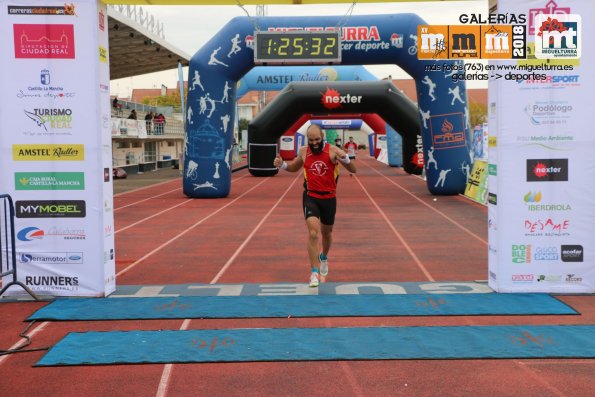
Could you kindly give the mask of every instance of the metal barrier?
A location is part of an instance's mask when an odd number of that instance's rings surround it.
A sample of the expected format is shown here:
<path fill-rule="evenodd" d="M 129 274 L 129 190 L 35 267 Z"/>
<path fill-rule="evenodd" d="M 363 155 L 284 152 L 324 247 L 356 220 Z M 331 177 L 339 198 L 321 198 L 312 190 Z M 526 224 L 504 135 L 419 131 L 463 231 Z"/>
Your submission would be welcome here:
<path fill-rule="evenodd" d="M 0 269 L 1 273 L 0 276 L 4 280 L 5 276 L 12 276 L 12 280 L 5 284 L 3 283 L 0 292 L 0 297 L 10 286 L 17 285 L 21 287 L 36 300 L 40 300 L 31 289 L 17 279 L 16 247 L 15 242 L 15 227 L 14 223 L 15 215 L 14 207 L 12 199 L 9 194 L 0 194 Z"/>

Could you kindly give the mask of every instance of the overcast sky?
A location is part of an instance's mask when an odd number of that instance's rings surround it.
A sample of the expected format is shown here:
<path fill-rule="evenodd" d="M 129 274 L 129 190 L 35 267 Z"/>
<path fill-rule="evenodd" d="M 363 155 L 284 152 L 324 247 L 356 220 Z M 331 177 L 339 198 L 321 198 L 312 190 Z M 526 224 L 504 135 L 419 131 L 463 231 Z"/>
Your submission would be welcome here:
<path fill-rule="evenodd" d="M 144 6 L 143 9 L 164 24 L 165 38 L 169 43 L 192 56 L 231 19 L 237 16 L 246 16 L 246 12 L 251 16 L 256 16 L 256 6 L 235 6 Z M 458 16 L 462 13 L 488 13 L 488 0 L 467 0 L 465 1 L 443 1 L 400 3 L 374 3 L 356 4 L 352 11 L 353 15 L 416 13 L 429 24 L 460 24 Z M 128 98 L 132 88 L 160 88 L 162 83 L 168 87 L 175 87 L 178 77 L 177 70 L 173 70 L 128 78 L 113 80 L 111 86 L 111 94 Z M 271 16 L 329 15 L 344 16 L 350 10 L 351 2 L 329 5 L 298 5 L 282 6 L 270 5 L 266 6 L 266 15 Z M 392 75 L 394 79 L 408 77 L 395 65 L 371 65 L 365 67 L 379 79 Z"/>

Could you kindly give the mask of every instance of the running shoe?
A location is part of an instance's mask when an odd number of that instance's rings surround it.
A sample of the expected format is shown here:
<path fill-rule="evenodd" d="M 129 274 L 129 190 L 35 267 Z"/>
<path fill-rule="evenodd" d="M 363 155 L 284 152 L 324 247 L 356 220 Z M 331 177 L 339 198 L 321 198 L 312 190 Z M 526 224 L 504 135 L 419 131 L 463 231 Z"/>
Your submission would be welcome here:
<path fill-rule="evenodd" d="M 313 288 L 316 287 L 318 287 L 320 282 L 320 276 L 318 272 L 312 272 L 310 277 L 310 281 L 309 286 Z"/>
<path fill-rule="evenodd" d="M 320 253 L 318 258 L 320 266 L 320 275 L 326 277 L 328 274 L 329 269 L 328 264 L 328 258 L 322 253 Z"/>

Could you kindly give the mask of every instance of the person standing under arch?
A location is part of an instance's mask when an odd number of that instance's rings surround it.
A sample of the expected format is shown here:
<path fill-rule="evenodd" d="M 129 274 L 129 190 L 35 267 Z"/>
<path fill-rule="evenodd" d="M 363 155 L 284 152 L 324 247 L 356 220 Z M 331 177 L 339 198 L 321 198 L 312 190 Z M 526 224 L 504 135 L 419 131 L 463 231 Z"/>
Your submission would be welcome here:
<path fill-rule="evenodd" d="M 332 234 L 336 211 L 336 189 L 339 172 L 339 163 L 351 173 L 356 173 L 356 167 L 347 154 L 341 149 L 324 141 L 324 134 L 320 126 L 313 124 L 307 128 L 307 146 L 300 147 L 297 157 L 289 163 L 284 161 L 278 154 L 273 163 L 275 167 L 291 172 L 297 172 L 303 168 L 305 176 L 303 198 L 303 209 L 309 236 L 307 244 L 308 257 L 311 271 L 309 287 L 318 287 L 321 276 L 325 277 L 328 273 L 328 256 L 332 241 Z"/>

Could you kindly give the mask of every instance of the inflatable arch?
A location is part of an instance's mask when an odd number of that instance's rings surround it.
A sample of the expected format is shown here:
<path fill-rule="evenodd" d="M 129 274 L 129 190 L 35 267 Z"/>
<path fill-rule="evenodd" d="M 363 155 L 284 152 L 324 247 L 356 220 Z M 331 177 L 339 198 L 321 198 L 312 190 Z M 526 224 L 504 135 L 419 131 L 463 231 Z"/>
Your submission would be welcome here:
<path fill-rule="evenodd" d="M 326 66 L 258 66 L 249 71 L 246 75 L 239 80 L 237 87 L 236 100 L 238 100 L 251 90 L 260 91 L 281 91 L 289 82 L 302 82 L 311 81 L 315 82 L 354 81 L 374 81 L 379 80 L 363 66 L 324 65 Z"/>
<path fill-rule="evenodd" d="M 297 153 L 298 147 L 305 144 L 305 131 L 309 125 L 308 121 L 319 124 L 324 128 L 324 121 L 331 123 L 337 119 L 354 119 L 360 123 L 355 123 L 349 128 L 359 129 L 368 134 L 369 156 L 377 156 L 379 152 L 375 151 L 377 134 L 385 135 L 387 128 L 391 128 L 381 117 L 376 114 L 328 114 L 326 115 L 304 115 L 288 129 L 288 132 L 298 134 L 296 140 L 295 155 L 290 158 L 283 158 L 286 160 L 294 158 Z M 334 125 L 329 128 L 340 128 Z M 398 150 L 401 150 L 400 144 Z"/>
<path fill-rule="evenodd" d="M 291 126 L 305 114 L 323 114 L 330 111 L 337 114 L 352 114 L 358 111 L 365 113 L 377 113 L 376 117 L 380 122 L 375 129 L 383 126 L 383 119 L 403 137 L 404 151 L 413 146 L 408 143 L 416 140 L 420 129 L 416 106 L 389 81 L 383 80 L 371 82 L 300 83 L 290 83 L 248 126 L 248 164 L 251 175 L 266 176 L 274 175 L 279 171 L 271 165 L 276 154 L 276 143 L 281 135 L 278 131 L 284 131 Z"/>
<path fill-rule="evenodd" d="M 416 80 L 428 188 L 431 193 L 441 195 L 457 194 L 464 191 L 467 176 L 460 170 L 462 163 L 470 164 L 468 141 L 469 122 L 464 81 L 455 82 L 447 75 L 426 70 L 455 70 L 455 64 L 462 68 L 462 61 L 421 61 L 417 59 L 417 26 L 427 24 L 416 14 L 350 16 L 346 22 L 342 16 L 234 18 L 192 57 L 189 69 L 189 88 L 187 106 L 186 138 L 184 162 L 183 193 L 190 197 L 227 197 L 231 186 L 231 158 L 236 90 L 236 83 L 254 66 L 253 37 L 255 26 L 262 31 L 305 29 L 309 30 L 334 29 L 340 25 L 342 40 L 342 65 L 354 65 L 395 63 Z M 352 112 L 364 113 L 353 108 Z"/>
<path fill-rule="evenodd" d="M 312 81 L 316 82 L 351 81 L 377 81 L 378 79 L 362 66 L 326 66 L 279 66 L 255 67 L 238 82 L 236 96 L 237 101 L 250 91 L 281 91 L 289 82 L 299 82 Z M 391 133 L 387 137 L 389 166 L 402 166 L 403 162 L 402 155 L 402 139 L 391 127 L 384 123 L 382 130 L 374 128 L 374 132 L 384 134 L 385 129 Z M 291 160 L 287 146 L 294 142 L 299 144 L 298 140 L 299 136 L 294 136 L 299 126 L 285 132 L 281 138 L 281 144 L 280 153 L 285 160 Z M 370 155 L 378 155 L 374 151 L 376 135 L 369 135 Z M 413 167 L 414 173 L 421 174 L 421 169 Z M 295 145 L 295 153 L 297 153 L 297 145 Z M 421 134 L 418 139 L 421 141 Z"/>

